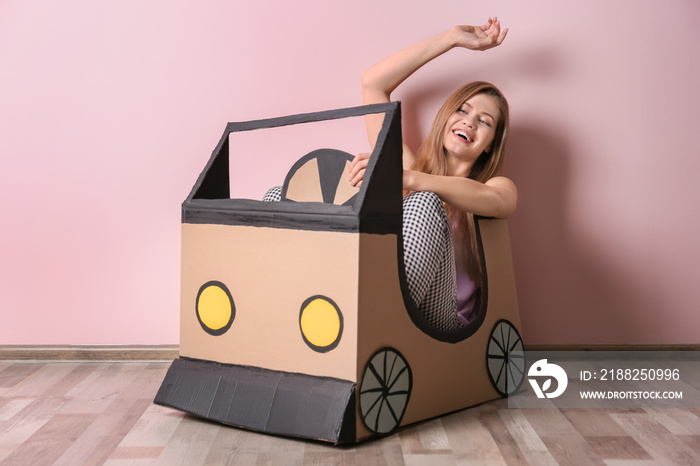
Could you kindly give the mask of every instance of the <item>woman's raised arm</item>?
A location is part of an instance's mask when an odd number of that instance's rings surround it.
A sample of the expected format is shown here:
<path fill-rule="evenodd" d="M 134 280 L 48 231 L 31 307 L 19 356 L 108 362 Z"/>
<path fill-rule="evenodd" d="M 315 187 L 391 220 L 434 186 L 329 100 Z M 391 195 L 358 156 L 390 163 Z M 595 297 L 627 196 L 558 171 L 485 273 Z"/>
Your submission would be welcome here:
<path fill-rule="evenodd" d="M 363 104 L 369 104 L 389 102 L 391 93 L 406 79 L 425 64 L 455 47 L 461 47 L 473 50 L 486 50 L 501 44 L 507 33 L 507 29 L 501 31 L 500 24 L 497 18 L 489 18 L 486 24 L 482 26 L 455 26 L 437 35 L 433 36 L 396 53 L 367 69 L 362 75 L 362 96 Z M 372 148 L 382 124 L 382 115 L 369 115 L 366 119 L 367 135 Z"/>
<path fill-rule="evenodd" d="M 362 96 L 363 104 L 385 103 L 391 101 L 391 93 L 406 79 L 425 64 L 453 48 L 460 47 L 472 50 L 485 50 L 500 45 L 506 37 L 508 29 L 501 30 L 500 23 L 497 18 L 489 18 L 484 26 L 455 26 L 437 35 L 433 36 L 396 53 L 367 69 L 362 75 Z M 371 149 L 373 149 L 383 122 L 383 114 L 370 114 L 365 117 L 366 130 Z M 352 162 L 349 177 L 353 185 L 361 182 L 370 154 L 359 154 Z M 408 168 L 412 166 L 414 155 L 405 143 L 403 149 L 403 165 Z"/>

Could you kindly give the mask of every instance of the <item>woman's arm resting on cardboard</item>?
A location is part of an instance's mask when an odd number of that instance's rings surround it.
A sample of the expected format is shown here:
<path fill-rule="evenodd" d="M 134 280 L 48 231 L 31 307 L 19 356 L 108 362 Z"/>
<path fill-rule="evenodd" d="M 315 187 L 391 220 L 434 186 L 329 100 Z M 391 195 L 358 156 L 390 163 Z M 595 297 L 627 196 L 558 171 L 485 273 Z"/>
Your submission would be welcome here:
<path fill-rule="evenodd" d="M 510 179 L 500 176 L 495 177 L 484 183 L 462 177 L 432 175 L 414 171 L 404 170 L 403 183 L 405 189 L 411 191 L 433 191 L 445 202 L 450 204 L 458 209 L 478 215 L 487 217 L 506 218 L 514 212 L 517 202 L 517 190 L 514 184 Z"/>

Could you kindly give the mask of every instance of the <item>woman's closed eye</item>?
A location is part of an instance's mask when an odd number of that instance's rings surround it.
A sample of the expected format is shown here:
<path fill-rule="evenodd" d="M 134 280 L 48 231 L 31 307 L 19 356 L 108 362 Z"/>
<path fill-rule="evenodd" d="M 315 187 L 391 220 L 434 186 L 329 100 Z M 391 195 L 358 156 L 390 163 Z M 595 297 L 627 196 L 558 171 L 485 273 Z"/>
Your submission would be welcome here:
<path fill-rule="evenodd" d="M 468 106 L 464 106 L 457 109 L 457 113 L 464 115 L 469 115 L 469 110 L 470 110 Z M 490 121 L 485 118 L 481 118 L 480 117 L 479 122 L 489 127 L 493 126 L 492 125 Z"/>

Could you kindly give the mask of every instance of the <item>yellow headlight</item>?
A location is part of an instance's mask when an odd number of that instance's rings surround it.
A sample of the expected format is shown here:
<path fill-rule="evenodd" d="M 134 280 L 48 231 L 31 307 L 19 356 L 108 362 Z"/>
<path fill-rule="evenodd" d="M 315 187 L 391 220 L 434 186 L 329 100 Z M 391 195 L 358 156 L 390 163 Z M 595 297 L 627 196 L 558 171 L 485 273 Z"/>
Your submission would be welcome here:
<path fill-rule="evenodd" d="M 196 305 L 196 313 L 202 328 L 208 333 L 216 336 L 221 335 L 229 329 L 235 316 L 235 307 L 230 293 L 226 286 L 222 283 L 217 281 L 210 281 L 201 287 L 197 296 Z"/>
<path fill-rule="evenodd" d="M 305 342 L 314 350 L 320 352 L 326 352 L 335 348 L 339 343 L 342 334 L 343 326 L 343 317 L 337 305 L 329 298 L 322 296 L 313 296 L 305 301 L 302 305 L 300 315 L 300 329 Z"/>

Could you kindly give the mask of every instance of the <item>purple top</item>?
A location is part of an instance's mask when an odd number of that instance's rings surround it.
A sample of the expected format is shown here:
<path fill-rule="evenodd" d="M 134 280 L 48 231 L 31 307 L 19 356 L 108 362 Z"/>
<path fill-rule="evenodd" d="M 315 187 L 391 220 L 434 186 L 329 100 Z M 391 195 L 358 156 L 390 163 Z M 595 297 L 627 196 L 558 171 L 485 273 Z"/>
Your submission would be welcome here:
<path fill-rule="evenodd" d="M 464 268 L 462 262 L 462 251 L 463 245 L 455 241 L 454 246 L 456 277 L 457 299 L 457 318 L 462 325 L 467 325 L 473 320 L 476 296 L 476 285 Z"/>

